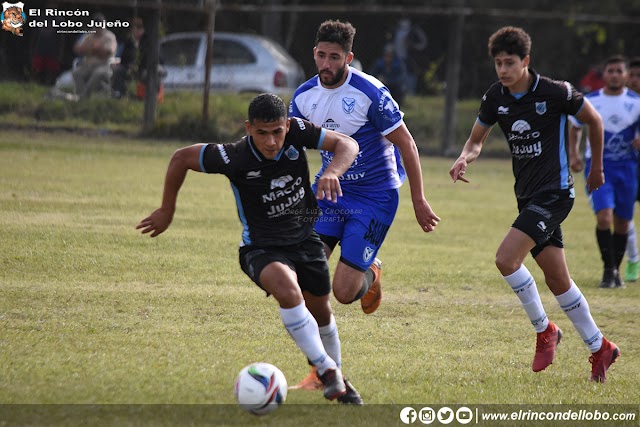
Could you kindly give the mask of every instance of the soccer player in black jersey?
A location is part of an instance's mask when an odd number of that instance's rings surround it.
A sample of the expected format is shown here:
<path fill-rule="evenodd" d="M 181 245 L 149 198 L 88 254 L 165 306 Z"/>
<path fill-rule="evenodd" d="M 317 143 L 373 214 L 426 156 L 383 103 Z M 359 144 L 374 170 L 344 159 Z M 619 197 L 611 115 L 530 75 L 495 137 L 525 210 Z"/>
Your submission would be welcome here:
<path fill-rule="evenodd" d="M 479 114 L 460 156 L 454 163 L 449 173 L 454 182 L 459 181 L 468 182 L 465 176 L 468 165 L 479 156 L 484 142 L 494 124 L 498 123 L 505 135 L 511 152 L 519 214 L 498 249 L 495 262 L 503 277 L 515 292 L 537 333 L 536 351 L 532 366 L 536 373 L 551 365 L 563 332 L 547 318 L 534 279 L 523 263 L 528 252 L 544 272 L 546 283 L 592 353 L 589 359 L 592 365 L 591 380 L 604 382 L 607 370 L 619 355 L 619 348 L 603 336 L 592 318 L 588 303 L 570 276 L 565 259 L 560 223 L 568 216 L 574 201 L 573 179 L 569 170 L 569 147 L 567 137 L 567 116 L 572 115 L 587 124 L 592 151 L 592 168 L 586 180 L 588 191 L 594 191 L 604 183 L 602 164 L 603 140 L 603 126 L 600 116 L 589 102 L 567 82 L 557 81 L 541 76 L 529 68 L 531 41 L 530 36 L 521 28 L 503 27 L 490 37 L 488 47 L 499 79 L 483 96 Z"/>
<path fill-rule="evenodd" d="M 166 174 L 161 207 L 139 223 L 136 228 L 155 237 L 168 229 L 174 215 L 178 193 L 189 170 L 226 175 L 230 181 L 236 198 L 238 214 L 243 226 L 242 242 L 240 249 L 240 264 L 244 272 L 268 295 L 273 295 L 280 307 L 280 316 L 287 330 L 298 346 L 317 369 L 318 375 L 324 386 L 324 396 L 330 400 L 337 398 L 340 403 L 363 404 L 361 397 L 341 372 L 340 340 L 330 304 L 330 274 L 322 242 L 313 229 L 318 213 L 316 198 L 335 201 L 342 196 L 339 178 L 351 165 L 359 150 L 358 144 L 348 136 L 318 127 L 309 122 L 296 118 L 287 118 L 287 109 L 282 99 L 272 94 L 262 94 L 251 100 L 245 125 L 247 134 L 241 141 L 229 144 L 196 144 L 177 150 L 172 157 Z M 305 152 L 307 148 L 328 150 L 334 153 L 333 160 L 318 181 L 316 196 L 312 192 L 309 180 L 309 171 Z"/>

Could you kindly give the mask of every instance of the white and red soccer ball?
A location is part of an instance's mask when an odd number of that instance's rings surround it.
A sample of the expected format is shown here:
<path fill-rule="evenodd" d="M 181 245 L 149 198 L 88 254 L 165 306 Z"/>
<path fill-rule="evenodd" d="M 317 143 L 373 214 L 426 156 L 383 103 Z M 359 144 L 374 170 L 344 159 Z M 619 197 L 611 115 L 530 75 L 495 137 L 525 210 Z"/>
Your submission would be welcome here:
<path fill-rule="evenodd" d="M 257 415 L 264 415 L 273 411 L 279 407 L 286 399 L 288 388 L 286 379 L 283 373 L 276 367 L 270 364 L 262 362 L 258 362 L 247 366 L 241 370 L 236 380 L 235 387 L 235 393 L 238 403 L 242 408 L 250 413 Z"/>

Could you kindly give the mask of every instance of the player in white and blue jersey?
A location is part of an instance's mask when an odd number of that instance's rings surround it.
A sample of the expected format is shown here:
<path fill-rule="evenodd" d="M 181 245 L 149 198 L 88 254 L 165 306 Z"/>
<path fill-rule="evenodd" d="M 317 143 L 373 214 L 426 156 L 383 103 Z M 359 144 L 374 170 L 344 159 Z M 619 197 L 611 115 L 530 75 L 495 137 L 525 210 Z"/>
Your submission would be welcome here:
<path fill-rule="evenodd" d="M 640 278 L 640 252 L 638 249 L 637 237 L 635 228 L 634 221 L 630 221 L 629 227 L 626 254 L 627 256 L 627 262 L 625 272 L 625 280 L 634 282 Z M 640 57 L 636 57 L 629 60 L 629 68 L 627 86 L 630 90 L 634 91 L 636 94 L 640 94 Z M 640 202 L 640 190 L 636 199 L 636 200 Z M 639 183 L 639 190 L 640 188 L 640 172 L 638 177 Z"/>
<path fill-rule="evenodd" d="M 333 293 L 339 302 L 347 304 L 360 300 L 363 311 L 368 314 L 377 310 L 381 299 L 380 276 L 380 262 L 376 256 L 394 219 L 398 205 L 398 189 L 407 177 L 409 181 L 412 200 L 417 221 L 424 232 L 432 231 L 439 220 L 424 196 L 421 167 L 417 147 L 403 120 L 403 115 L 388 89 L 379 80 L 348 66 L 354 56 L 351 50 L 356 30 L 350 23 L 331 20 L 322 23 L 317 31 L 314 50 L 314 57 L 318 74 L 300 86 L 295 92 L 290 105 L 289 114 L 308 120 L 316 125 L 351 136 L 359 143 L 360 151 L 354 163 L 341 177 L 343 196 L 336 205 L 319 201 L 322 214 L 314 226 L 324 243 L 328 257 L 340 242 L 341 254 L 333 279 Z M 332 159 L 332 154 L 323 151 L 319 177 Z M 314 375 L 309 375 L 312 385 L 299 384 L 304 388 L 313 388 Z"/>
<path fill-rule="evenodd" d="M 625 58 L 621 56 L 613 56 L 606 61 L 603 72 L 604 88 L 587 95 L 587 98 L 601 115 L 604 127 L 604 139 L 603 162 L 605 177 L 604 185 L 590 194 L 590 201 L 597 218 L 596 235 L 603 263 L 603 275 L 600 284 L 601 288 L 625 287 L 619 273 L 619 269 L 626 250 L 629 225 L 633 218 L 634 206 L 638 190 L 638 149 L 640 145 L 638 134 L 640 126 L 640 96 L 626 88 L 628 72 Z M 582 170 L 583 165 L 578 152 L 581 136 L 582 123 L 578 119 L 570 117 L 573 126 L 570 132 L 571 162 L 572 169 L 576 172 Z M 585 174 L 589 174 L 591 163 L 591 148 L 588 139 L 585 151 Z"/>

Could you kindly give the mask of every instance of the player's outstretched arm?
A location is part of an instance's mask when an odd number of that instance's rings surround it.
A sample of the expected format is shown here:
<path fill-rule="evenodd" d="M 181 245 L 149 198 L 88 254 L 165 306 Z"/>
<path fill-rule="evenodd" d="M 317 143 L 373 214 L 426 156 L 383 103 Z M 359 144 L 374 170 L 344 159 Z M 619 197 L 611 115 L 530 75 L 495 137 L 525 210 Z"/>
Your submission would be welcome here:
<path fill-rule="evenodd" d="M 143 234 L 151 233 L 150 237 L 155 237 L 164 232 L 169 226 L 172 221 L 176 206 L 177 198 L 178 193 L 185 179 L 188 170 L 193 170 L 200 171 L 200 163 L 199 165 L 200 152 L 203 144 L 197 144 L 179 149 L 174 153 L 170 161 L 165 177 L 163 195 L 161 207 L 156 210 L 149 216 L 143 219 L 136 227 L 136 229 L 141 229 Z"/>
<path fill-rule="evenodd" d="M 339 177 L 347 171 L 355 159 L 359 151 L 359 145 L 354 139 L 348 136 L 334 131 L 327 130 L 324 139 L 321 149 L 334 153 L 333 159 L 326 168 L 322 176 L 318 179 L 316 196 L 319 200 L 324 199 L 335 202 L 342 196 Z"/>
<path fill-rule="evenodd" d="M 480 154 L 483 145 L 492 128 L 483 125 L 476 121 L 473 126 L 469 137 L 465 144 L 461 153 L 454 163 L 449 173 L 454 183 L 459 180 L 467 183 L 470 181 L 464 177 L 468 164 L 474 161 Z"/>
<path fill-rule="evenodd" d="M 582 107 L 575 117 L 583 123 L 588 126 L 587 133 L 591 150 L 591 164 L 589 174 L 586 180 L 587 191 L 590 192 L 594 191 L 604 184 L 603 159 L 604 130 L 601 116 L 598 112 L 586 98 Z"/>
<path fill-rule="evenodd" d="M 418 150 L 414 140 L 406 125 L 404 123 L 385 137 L 394 144 L 400 152 L 407 175 L 416 219 L 421 228 L 424 232 L 429 232 L 434 230 L 440 218 L 436 215 L 425 198 L 422 177 L 422 172 Z"/>

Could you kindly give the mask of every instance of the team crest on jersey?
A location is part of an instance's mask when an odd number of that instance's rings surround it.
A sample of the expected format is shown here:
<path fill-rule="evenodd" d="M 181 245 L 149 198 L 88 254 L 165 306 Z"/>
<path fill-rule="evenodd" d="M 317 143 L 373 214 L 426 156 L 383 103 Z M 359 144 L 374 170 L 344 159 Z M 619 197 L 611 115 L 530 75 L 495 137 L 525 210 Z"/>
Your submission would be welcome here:
<path fill-rule="evenodd" d="M 352 113 L 354 111 L 355 105 L 355 99 L 353 98 L 348 98 L 346 97 L 342 99 L 342 107 L 344 112 L 348 114 Z"/>
<path fill-rule="evenodd" d="M 373 248 L 366 246 L 363 252 L 363 258 L 364 262 L 369 262 L 371 259 L 375 251 Z"/>
<path fill-rule="evenodd" d="M 545 114 L 547 110 L 546 101 L 544 102 L 537 102 L 535 103 L 536 113 L 540 115 L 541 115 Z"/>
<path fill-rule="evenodd" d="M 285 154 L 289 159 L 294 161 L 298 159 L 299 157 L 299 153 L 297 149 L 295 147 L 291 146 L 285 151 Z"/>

